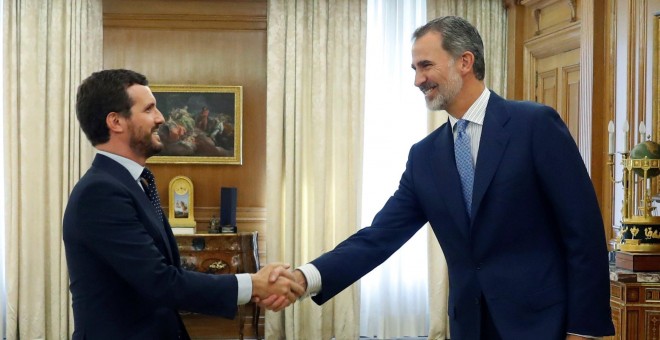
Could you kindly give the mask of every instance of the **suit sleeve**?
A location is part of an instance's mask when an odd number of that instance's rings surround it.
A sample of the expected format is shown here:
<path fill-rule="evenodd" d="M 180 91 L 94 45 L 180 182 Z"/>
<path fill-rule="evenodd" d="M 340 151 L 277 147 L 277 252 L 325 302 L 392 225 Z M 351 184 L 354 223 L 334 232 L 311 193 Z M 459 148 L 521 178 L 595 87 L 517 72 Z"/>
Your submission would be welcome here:
<path fill-rule="evenodd" d="M 371 226 L 363 228 L 338 245 L 334 249 L 311 262 L 321 273 L 322 291 L 312 298 L 318 304 L 322 304 L 343 290 L 382 263 L 414 235 L 424 224 L 427 220 L 416 198 L 412 173 L 414 146 L 411 150 L 405 171 L 400 181 L 399 188 L 376 215 Z"/>
<path fill-rule="evenodd" d="M 136 203 L 125 187 L 98 181 L 84 188 L 80 194 L 77 207 L 73 212 L 76 230 L 80 243 L 86 244 L 90 252 L 96 256 L 136 291 L 148 300 L 166 307 L 222 316 L 230 318 L 234 317 L 237 309 L 237 278 L 233 275 L 212 275 L 187 271 L 169 264 L 155 245 L 152 237 L 146 230 Z"/>
<path fill-rule="evenodd" d="M 532 148 L 535 168 L 539 181 L 557 220 L 567 263 L 567 290 L 568 294 L 567 329 L 569 333 L 597 336 L 607 335 L 613 332 L 609 302 L 609 274 L 606 241 L 602 219 L 594 189 L 576 145 L 565 125 L 558 114 L 552 108 L 542 107 L 533 126 Z"/>

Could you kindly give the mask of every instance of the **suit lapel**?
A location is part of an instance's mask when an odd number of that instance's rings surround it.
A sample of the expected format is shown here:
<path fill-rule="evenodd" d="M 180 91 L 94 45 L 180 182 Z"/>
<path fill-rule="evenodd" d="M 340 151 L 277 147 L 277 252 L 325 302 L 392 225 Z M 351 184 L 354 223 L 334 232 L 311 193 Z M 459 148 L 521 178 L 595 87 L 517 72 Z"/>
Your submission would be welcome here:
<path fill-rule="evenodd" d="M 431 156 L 432 176 L 436 182 L 437 187 L 439 192 L 438 197 L 443 200 L 451 216 L 463 235 L 467 238 L 469 229 L 469 222 L 467 212 L 465 208 L 458 171 L 455 164 L 453 135 L 451 130 L 451 126 L 448 122 L 439 128 L 439 133 L 434 143 L 434 151 Z"/>
<path fill-rule="evenodd" d="M 143 191 L 137 188 L 135 193 L 138 198 L 141 207 L 148 214 L 150 223 L 144 225 L 157 233 L 163 241 L 163 244 L 165 248 L 165 252 L 162 253 L 167 256 L 170 261 L 170 263 L 174 263 L 169 238 L 166 232 L 167 228 L 171 229 L 166 221 L 161 221 L 161 220 L 151 202 Z M 167 218 L 165 213 L 163 211 L 163 219 Z"/>
<path fill-rule="evenodd" d="M 171 249 L 171 243 L 164 227 L 169 227 L 169 224 L 161 222 L 153 206 L 144 192 L 133 178 L 126 168 L 113 160 L 103 155 L 97 154 L 92 165 L 104 171 L 127 187 L 136 198 L 138 203 L 138 208 L 146 212 L 149 219 L 148 221 L 141 221 L 149 233 L 154 239 L 156 246 L 160 249 L 162 254 L 172 263 L 174 263 L 173 253 Z M 159 238 L 163 242 L 158 242 Z M 167 215 L 163 214 L 164 218 Z"/>
<path fill-rule="evenodd" d="M 511 133 L 504 128 L 509 119 L 509 115 L 504 105 L 505 101 L 500 97 L 491 91 L 489 102 L 486 109 L 478 153 L 473 190 L 473 197 L 472 208 L 473 218 L 477 214 L 486 191 L 491 182 L 496 171 L 500 163 Z"/>

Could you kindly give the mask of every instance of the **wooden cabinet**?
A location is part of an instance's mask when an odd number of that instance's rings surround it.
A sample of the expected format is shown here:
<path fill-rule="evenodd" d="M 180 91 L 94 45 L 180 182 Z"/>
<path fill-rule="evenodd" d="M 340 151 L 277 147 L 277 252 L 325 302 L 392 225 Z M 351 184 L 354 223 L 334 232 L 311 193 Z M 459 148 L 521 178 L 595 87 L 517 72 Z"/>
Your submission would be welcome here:
<path fill-rule="evenodd" d="M 212 274 L 255 273 L 259 267 L 259 262 L 257 240 L 257 232 L 242 232 L 235 234 L 207 234 L 175 235 L 177 242 L 183 268 L 189 270 Z M 245 335 L 245 324 L 248 319 L 251 326 L 251 335 L 259 339 L 259 309 L 253 304 L 239 306 L 237 318 L 233 321 L 213 316 L 182 312 L 182 318 L 192 339 L 211 339 L 236 338 L 243 339 Z"/>
<path fill-rule="evenodd" d="M 615 336 L 605 338 L 621 340 L 634 339 L 643 340 L 660 339 L 660 272 L 633 272 L 613 267 L 610 271 L 610 283 L 612 316 L 616 332 Z"/>

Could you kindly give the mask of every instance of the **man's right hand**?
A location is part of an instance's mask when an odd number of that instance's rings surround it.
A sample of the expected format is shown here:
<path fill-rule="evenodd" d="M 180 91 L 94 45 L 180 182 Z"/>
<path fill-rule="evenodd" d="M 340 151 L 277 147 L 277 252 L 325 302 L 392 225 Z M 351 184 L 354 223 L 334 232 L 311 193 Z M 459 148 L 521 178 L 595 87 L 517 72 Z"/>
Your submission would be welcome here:
<path fill-rule="evenodd" d="M 277 263 L 273 263 L 267 265 L 256 273 L 251 275 L 253 287 L 252 293 L 253 301 L 259 304 L 261 307 L 272 310 L 277 312 L 295 302 L 297 298 L 305 293 L 305 287 L 298 283 L 298 279 L 288 270 L 290 266 L 287 264 Z M 263 304 L 259 301 L 265 301 L 269 303 Z"/>
<path fill-rule="evenodd" d="M 307 288 L 307 282 L 306 278 L 303 273 L 299 270 L 295 270 L 292 272 L 288 270 L 288 267 L 278 267 L 270 272 L 269 279 L 269 283 L 275 283 L 283 274 L 287 277 L 292 277 L 292 280 L 303 288 L 303 292 L 296 297 L 298 298 L 306 292 Z M 252 301 L 256 303 L 261 307 L 267 309 L 273 310 L 280 306 L 281 300 L 278 296 L 272 295 L 264 299 L 257 297 L 253 297 Z M 276 311 L 280 310 L 284 307 L 274 310 Z"/>

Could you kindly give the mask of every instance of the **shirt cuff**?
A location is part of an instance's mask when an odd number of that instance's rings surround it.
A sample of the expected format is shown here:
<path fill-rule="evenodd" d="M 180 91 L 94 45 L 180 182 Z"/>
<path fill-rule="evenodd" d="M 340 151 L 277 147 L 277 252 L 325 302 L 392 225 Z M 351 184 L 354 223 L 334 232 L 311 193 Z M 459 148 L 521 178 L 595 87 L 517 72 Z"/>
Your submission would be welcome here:
<path fill-rule="evenodd" d="M 322 287 L 321 275 L 317 268 L 311 263 L 307 263 L 297 268 L 296 269 L 301 271 L 305 277 L 307 282 L 307 288 L 305 296 L 314 296 L 320 292 Z"/>
<path fill-rule="evenodd" d="M 246 273 L 242 273 L 240 274 L 235 274 L 238 284 L 237 305 L 242 305 L 247 303 L 251 300 L 252 290 L 252 280 L 250 274 Z"/>

